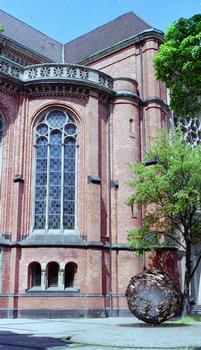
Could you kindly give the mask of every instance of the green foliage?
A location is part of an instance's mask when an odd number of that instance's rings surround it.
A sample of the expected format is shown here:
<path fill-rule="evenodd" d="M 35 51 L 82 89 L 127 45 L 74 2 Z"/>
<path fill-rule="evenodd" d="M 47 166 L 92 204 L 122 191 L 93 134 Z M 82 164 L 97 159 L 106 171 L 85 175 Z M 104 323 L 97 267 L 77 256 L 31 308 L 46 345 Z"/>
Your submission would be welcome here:
<path fill-rule="evenodd" d="M 0 23 L 0 33 L 4 31 L 4 29 L 2 25 Z"/>
<path fill-rule="evenodd" d="M 186 325 L 190 325 L 194 323 L 195 322 L 201 322 L 201 316 L 197 315 L 191 315 L 193 316 L 188 316 L 182 317 L 175 322 L 177 323 Z"/>
<path fill-rule="evenodd" d="M 154 63 L 157 79 L 164 81 L 170 90 L 170 105 L 173 110 L 175 110 L 177 116 L 193 116 L 200 113 L 201 109 L 201 28 L 201 14 L 197 14 L 188 19 L 181 18 L 169 26 L 165 34 L 165 43 L 161 45 L 159 50 L 154 59 Z"/>
<path fill-rule="evenodd" d="M 200 169 L 201 159 L 201 145 L 192 147 L 184 142 L 181 130 L 173 131 L 169 134 L 164 129 L 150 146 L 150 150 L 146 155 L 147 160 L 157 157 L 159 161 L 156 165 L 148 166 L 142 163 L 130 164 L 134 172 L 134 176 L 129 183 L 133 190 L 127 201 L 128 205 L 141 207 L 143 205 L 145 209 L 145 214 L 142 223 L 142 227 L 131 229 L 128 233 L 128 240 L 130 248 L 142 251 L 145 249 L 154 249 L 165 245 L 167 239 L 179 242 L 178 237 L 178 231 L 183 237 L 184 241 L 193 244 L 201 241 L 201 215 L 199 215 L 197 210 L 201 207 L 201 173 Z M 199 257 L 201 252 L 197 252 Z"/>

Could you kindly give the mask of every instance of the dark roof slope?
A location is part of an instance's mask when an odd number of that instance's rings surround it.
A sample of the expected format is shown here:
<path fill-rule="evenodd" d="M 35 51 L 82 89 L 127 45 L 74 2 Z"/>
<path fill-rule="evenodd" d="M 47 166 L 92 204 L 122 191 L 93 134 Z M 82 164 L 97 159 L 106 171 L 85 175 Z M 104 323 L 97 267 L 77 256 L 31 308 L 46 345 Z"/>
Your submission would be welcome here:
<path fill-rule="evenodd" d="M 70 63 L 77 63 L 81 61 L 81 60 L 118 43 L 131 37 L 145 30 L 153 28 L 152 27 L 132 12 L 129 12 L 85 34 L 75 39 L 70 42 L 65 44 L 64 48 L 64 52 L 65 62 Z"/>
<path fill-rule="evenodd" d="M 55 62 L 61 62 L 62 52 L 62 44 L 55 40 L 49 37 L 37 30 L 14 17 L 1 10 L 0 11 L 0 22 L 4 28 L 3 36 L 14 41 L 39 54 Z"/>

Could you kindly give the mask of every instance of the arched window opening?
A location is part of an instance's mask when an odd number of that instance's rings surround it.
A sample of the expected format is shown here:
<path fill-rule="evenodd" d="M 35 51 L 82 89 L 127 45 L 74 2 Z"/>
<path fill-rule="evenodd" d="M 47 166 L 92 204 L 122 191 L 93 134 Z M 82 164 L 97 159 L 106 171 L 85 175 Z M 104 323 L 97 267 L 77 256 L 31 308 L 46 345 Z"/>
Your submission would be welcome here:
<path fill-rule="evenodd" d="M 33 262 L 29 265 L 28 270 L 28 288 L 38 287 L 41 286 L 41 267 L 40 263 L 36 262 Z"/>
<path fill-rule="evenodd" d="M 47 284 L 48 288 L 51 287 L 58 287 L 58 276 L 59 268 L 59 264 L 55 262 L 52 262 L 48 264 L 47 269 Z"/>
<path fill-rule="evenodd" d="M 1 115 L 0 116 L 0 145 L 2 143 L 3 131 L 3 119 Z"/>
<path fill-rule="evenodd" d="M 67 113 L 61 110 L 53 110 L 44 114 L 36 128 L 36 175 L 35 198 L 34 230 L 58 230 L 62 231 L 75 229 L 75 202 L 76 180 L 76 148 L 77 126 L 73 117 Z"/>
<path fill-rule="evenodd" d="M 135 132 L 134 127 L 134 120 L 133 119 L 129 119 L 129 129 L 130 137 L 134 137 Z"/>
<path fill-rule="evenodd" d="M 3 135 L 4 127 L 3 118 L 0 114 L 0 173 L 1 175 L 2 161 L 2 156 L 3 140 Z"/>
<path fill-rule="evenodd" d="M 65 288 L 74 287 L 74 281 L 75 275 L 77 271 L 77 265 L 75 263 L 71 262 L 70 262 L 66 264 L 65 269 Z"/>

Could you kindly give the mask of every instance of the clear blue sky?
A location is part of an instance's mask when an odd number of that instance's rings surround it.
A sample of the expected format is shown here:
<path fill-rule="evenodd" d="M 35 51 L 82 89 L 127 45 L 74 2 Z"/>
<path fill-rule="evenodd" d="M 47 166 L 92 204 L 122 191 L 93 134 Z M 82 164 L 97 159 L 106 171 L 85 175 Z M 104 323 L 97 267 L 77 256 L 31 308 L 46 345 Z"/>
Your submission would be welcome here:
<path fill-rule="evenodd" d="M 133 11 L 154 27 L 165 31 L 167 25 L 181 17 L 189 17 L 197 13 L 201 13 L 201 0 L 0 0 L 0 8 L 53 38 L 63 43 L 67 42 L 105 23 L 129 11 Z"/>

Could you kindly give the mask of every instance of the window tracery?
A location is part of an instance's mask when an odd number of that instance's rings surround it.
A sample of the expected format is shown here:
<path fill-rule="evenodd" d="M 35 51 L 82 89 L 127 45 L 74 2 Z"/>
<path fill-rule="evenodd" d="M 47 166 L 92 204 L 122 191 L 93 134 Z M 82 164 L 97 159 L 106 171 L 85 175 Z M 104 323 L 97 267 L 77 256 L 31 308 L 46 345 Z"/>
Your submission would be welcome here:
<path fill-rule="evenodd" d="M 34 229 L 41 230 L 58 230 L 62 231 L 75 229 L 75 206 L 76 184 L 76 150 L 77 126 L 73 117 L 62 110 L 51 110 L 43 116 L 37 125 L 36 130 L 36 175 Z"/>
<path fill-rule="evenodd" d="M 193 118 L 187 117 L 181 117 L 179 121 L 182 127 L 182 130 L 184 134 L 184 138 L 186 142 L 190 145 L 194 146 L 201 143 L 201 115 L 197 115 L 199 116 Z"/>

